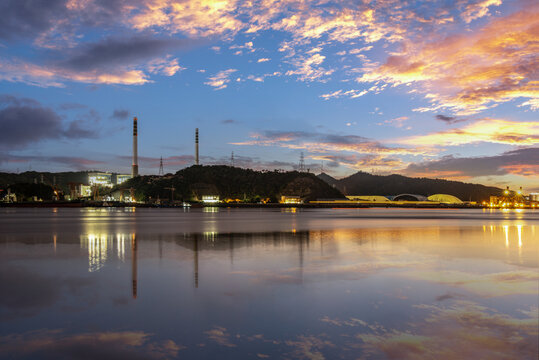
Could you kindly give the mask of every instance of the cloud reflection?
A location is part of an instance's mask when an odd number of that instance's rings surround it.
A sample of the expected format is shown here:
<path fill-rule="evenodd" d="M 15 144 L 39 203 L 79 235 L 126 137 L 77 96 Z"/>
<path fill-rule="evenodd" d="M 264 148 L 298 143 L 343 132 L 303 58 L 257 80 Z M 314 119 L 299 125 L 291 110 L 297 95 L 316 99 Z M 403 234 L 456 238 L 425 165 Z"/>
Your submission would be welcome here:
<path fill-rule="evenodd" d="M 0 337 L 0 357 L 5 358 L 29 359 L 33 358 L 46 359 L 128 359 L 136 360 L 141 359 L 166 359 L 177 356 L 182 347 L 171 340 L 154 341 L 152 335 L 141 331 L 124 331 L 116 332 L 112 331 L 71 334 L 66 334 L 65 330 L 57 329 L 55 330 L 43 330 L 20 334 L 12 334 Z"/>

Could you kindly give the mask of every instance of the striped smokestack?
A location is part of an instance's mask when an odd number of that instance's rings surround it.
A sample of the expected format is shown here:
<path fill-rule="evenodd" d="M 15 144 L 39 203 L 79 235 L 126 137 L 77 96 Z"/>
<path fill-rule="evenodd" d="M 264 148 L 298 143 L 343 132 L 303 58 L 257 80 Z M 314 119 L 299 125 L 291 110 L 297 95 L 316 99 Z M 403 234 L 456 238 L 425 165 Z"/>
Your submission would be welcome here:
<path fill-rule="evenodd" d="M 133 122 L 133 154 L 132 173 L 132 177 L 134 177 L 138 176 L 138 144 L 137 140 L 138 136 L 137 121 L 137 117 L 134 117 Z"/>
<path fill-rule="evenodd" d="M 199 130 L 200 129 L 196 128 L 195 137 L 195 164 L 198 165 L 199 165 Z"/>

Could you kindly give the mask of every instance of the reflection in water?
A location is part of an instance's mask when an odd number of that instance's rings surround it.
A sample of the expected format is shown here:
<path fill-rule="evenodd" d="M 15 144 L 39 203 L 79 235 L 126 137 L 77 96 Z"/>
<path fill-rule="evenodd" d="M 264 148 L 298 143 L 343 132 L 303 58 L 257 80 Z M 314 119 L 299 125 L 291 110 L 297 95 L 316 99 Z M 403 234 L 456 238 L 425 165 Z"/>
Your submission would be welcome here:
<path fill-rule="evenodd" d="M 198 254 L 198 236 L 196 233 L 193 237 L 193 244 L 194 264 L 194 282 L 195 288 L 198 288 L 199 275 L 198 268 L 198 259 L 199 261 Z"/>
<path fill-rule="evenodd" d="M 108 236 L 105 234 L 89 234 L 86 236 L 81 236 L 81 248 L 88 250 L 88 271 L 92 272 L 100 270 L 104 265 L 107 259 L 108 255 Z"/>
<path fill-rule="evenodd" d="M 335 230 L 331 231 L 302 231 L 236 234 L 221 234 L 214 231 L 210 231 L 200 234 L 156 235 L 160 259 L 163 255 L 162 251 L 163 243 L 172 242 L 186 249 L 190 249 L 193 254 L 193 271 L 194 287 L 198 289 L 200 280 L 200 251 L 228 251 L 231 266 L 234 262 L 234 249 L 257 246 L 257 244 L 266 244 L 274 247 L 293 246 L 297 248 L 297 278 L 300 283 L 304 281 L 305 251 L 312 239 L 319 245 L 314 245 L 320 249 L 320 256 L 334 254 L 336 244 L 340 247 L 339 252 L 345 252 L 350 240 L 360 245 L 369 242 L 372 249 L 379 248 L 378 241 L 383 240 L 400 241 L 421 240 L 413 229 L 404 231 L 395 229 L 375 232 L 367 231 Z M 138 291 L 137 273 L 138 249 L 139 240 L 135 234 L 119 233 L 115 235 L 97 234 L 90 234 L 81 237 L 81 248 L 88 251 L 88 272 L 97 272 L 115 255 L 120 262 L 125 262 L 125 254 L 126 238 L 130 238 L 131 251 L 132 297 L 137 299 Z M 523 264 L 523 248 L 525 244 L 522 225 L 512 225 L 492 226 L 482 226 L 483 233 L 488 234 L 491 242 L 499 239 L 504 241 L 504 247 L 508 252 L 512 249 L 518 249 L 518 262 Z M 428 234 L 429 243 L 436 242 L 439 238 L 444 236 L 437 227 L 429 230 L 422 230 L 423 234 Z M 53 241 L 56 249 L 57 235 L 53 235 Z M 332 253 L 327 253 L 327 246 L 334 248 Z M 535 226 L 529 226 L 532 235 L 535 231 Z M 153 241 L 154 236 L 141 239 Z M 335 244 L 327 241 L 334 238 Z M 514 242 L 509 241 L 513 238 Z"/>
<path fill-rule="evenodd" d="M 99 234 L 92 233 L 85 235 L 81 235 L 80 240 L 81 249 L 88 250 L 88 272 L 94 272 L 100 270 L 105 264 L 109 258 L 109 257 L 114 255 L 114 250 L 116 253 L 116 257 L 123 262 L 125 261 L 125 239 L 134 236 L 134 234 L 125 234 L 119 233 L 115 235 L 107 234 Z M 56 248 L 57 237 L 55 236 L 53 239 Z"/>
<path fill-rule="evenodd" d="M 65 281 L 54 299 L 81 299 L 99 293 L 81 310 L 50 300 L 17 325 L 21 334 L 9 337 L 5 329 L 0 337 L 0 358 L 32 344 L 33 358 L 43 353 L 44 346 L 31 339 L 49 339 L 52 343 L 85 347 L 91 335 L 99 337 L 96 343 L 162 358 L 238 359 L 254 357 L 331 359 L 336 358 L 452 358 L 502 358 L 535 359 L 537 334 L 538 242 L 534 223 L 504 220 L 472 226 L 422 226 L 421 222 L 400 228 L 381 227 L 303 231 L 299 230 L 252 233 L 219 233 L 218 218 L 221 214 L 204 214 L 202 231 L 197 233 L 146 233 L 132 230 L 123 232 L 109 224 L 100 228 L 94 226 L 73 245 L 54 233 L 52 239 L 60 254 L 65 254 L 69 244 L 76 250 L 74 257 L 84 264 L 84 275 L 96 282 L 86 288 L 76 285 L 81 281 Z M 65 329 L 73 323 L 65 311 L 76 312 L 83 324 L 68 333 Z M 33 328 L 49 328 L 48 333 L 23 333 L 30 322 Z M 298 217 L 303 213 L 287 214 L 276 211 L 282 217 Z M 51 238 L 48 234 L 45 247 L 51 252 Z M 138 292 L 138 271 L 144 281 Z M 38 282 L 54 283 L 43 275 Z M 8 348 L 8 342 L 17 344 L 18 349 Z M 34 256 L 44 256 L 36 246 Z M 32 248 L 32 240 L 26 239 L 26 246 Z M 120 344 L 112 344 L 115 335 Z M 56 255 L 53 261 L 63 261 Z"/>
<path fill-rule="evenodd" d="M 136 299 L 137 297 L 138 284 L 137 283 L 137 260 L 138 256 L 137 251 L 137 240 L 135 234 L 132 234 L 131 240 L 132 256 L 132 295 L 133 299 Z"/>

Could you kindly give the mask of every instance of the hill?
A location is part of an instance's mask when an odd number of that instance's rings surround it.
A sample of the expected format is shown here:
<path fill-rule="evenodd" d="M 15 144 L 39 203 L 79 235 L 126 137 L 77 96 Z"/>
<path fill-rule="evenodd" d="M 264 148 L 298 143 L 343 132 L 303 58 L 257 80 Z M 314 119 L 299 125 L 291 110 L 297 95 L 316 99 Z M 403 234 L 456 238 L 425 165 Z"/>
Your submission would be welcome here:
<path fill-rule="evenodd" d="M 257 171 L 228 166 L 204 166 L 196 165 L 180 170 L 175 174 L 162 177 L 156 176 L 140 176 L 130 180 L 121 186 L 125 188 L 134 187 L 136 200 L 165 199 L 170 199 L 172 192 L 169 188 L 174 188 L 174 199 L 187 201 L 198 200 L 204 195 L 218 195 L 222 198 L 239 199 L 246 202 L 258 202 L 263 199 L 270 199 L 270 202 L 277 202 L 281 195 L 292 195 L 299 196 L 306 201 L 314 200 L 320 198 L 344 198 L 341 192 L 310 173 L 270 171 Z"/>
<path fill-rule="evenodd" d="M 501 195 L 503 190 L 496 187 L 490 187 L 478 184 L 474 184 L 440 179 L 420 178 L 413 178 L 394 174 L 385 176 L 379 175 L 374 175 L 363 172 L 359 172 L 348 177 L 338 180 L 332 178 L 324 173 L 317 176 L 325 182 L 328 177 L 336 181 L 334 182 L 327 181 L 330 185 L 334 186 L 344 194 L 349 195 L 378 195 L 393 196 L 405 193 L 422 195 L 427 196 L 440 193 L 453 195 L 464 201 L 488 201 L 491 195 Z"/>

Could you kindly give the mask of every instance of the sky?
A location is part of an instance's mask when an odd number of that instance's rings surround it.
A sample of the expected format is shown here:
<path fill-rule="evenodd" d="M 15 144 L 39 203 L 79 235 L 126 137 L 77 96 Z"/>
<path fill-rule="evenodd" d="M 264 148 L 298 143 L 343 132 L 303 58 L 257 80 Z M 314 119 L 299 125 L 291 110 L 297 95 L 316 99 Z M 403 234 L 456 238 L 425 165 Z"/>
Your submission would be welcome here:
<path fill-rule="evenodd" d="M 233 151 L 234 165 L 256 169 L 297 169 L 303 152 L 306 168 L 315 173 L 323 171 L 338 178 L 358 172 L 440 178 L 539 192 L 539 2 L 523 0 L 388 1 L 226 0 L 2 0 L 0 8 L 0 172 L 97 170 L 130 173 L 132 148 L 132 117 L 138 117 L 140 174 L 158 174 L 161 156 L 165 172 L 175 172 L 194 163 L 194 130 L 199 127 L 201 164 L 231 164 Z"/>

